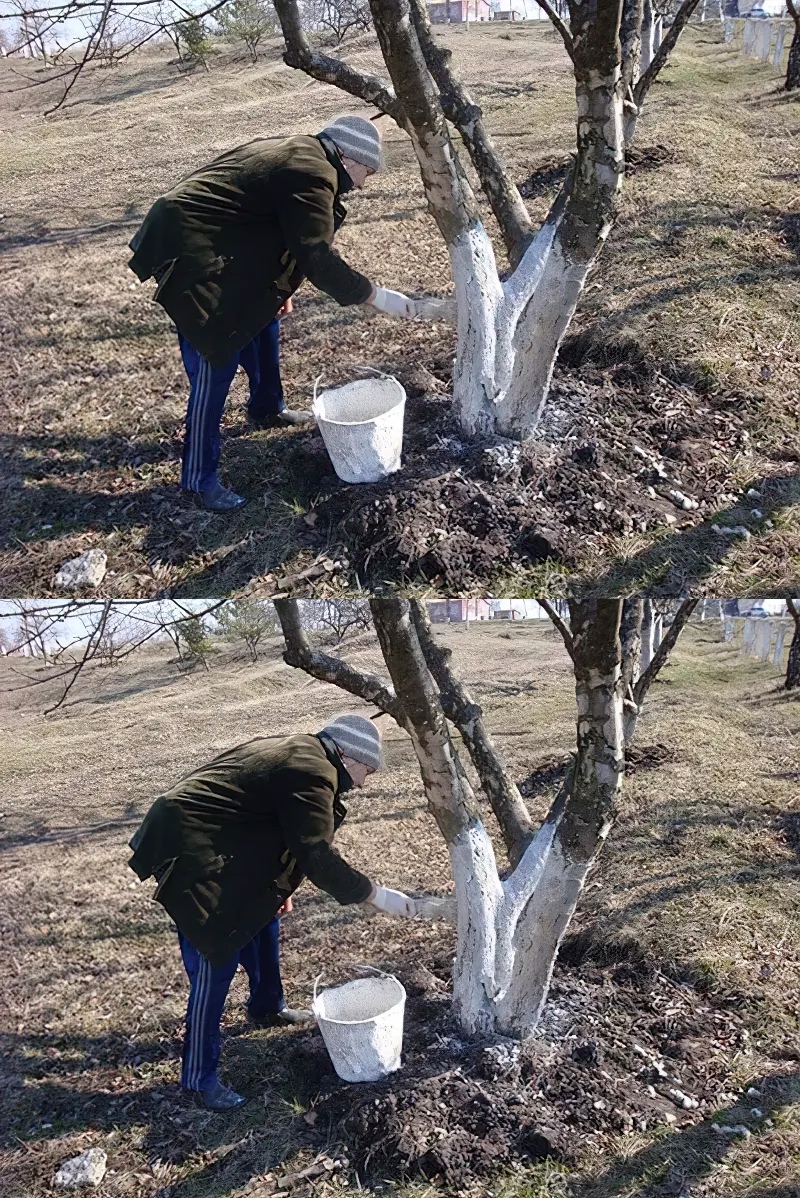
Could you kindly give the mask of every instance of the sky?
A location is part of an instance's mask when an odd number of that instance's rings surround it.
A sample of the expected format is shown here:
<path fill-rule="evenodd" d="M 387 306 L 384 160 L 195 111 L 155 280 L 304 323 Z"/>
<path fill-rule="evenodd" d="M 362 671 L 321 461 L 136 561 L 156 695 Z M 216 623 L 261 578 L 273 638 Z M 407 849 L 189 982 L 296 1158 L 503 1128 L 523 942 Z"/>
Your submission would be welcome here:
<path fill-rule="evenodd" d="M 181 600 L 180 607 L 170 601 L 144 602 L 115 602 L 112 609 L 120 619 L 127 617 L 130 621 L 132 640 L 150 633 L 159 615 L 181 619 L 181 610 L 196 613 L 211 607 L 215 600 Z M 89 602 L 83 607 L 84 618 L 73 616 L 55 621 L 44 638 L 49 647 L 85 642 L 89 631 L 95 626 L 102 605 Z M 22 629 L 18 604 L 13 601 L 0 600 L 0 632 L 13 644 Z M 26 606 L 46 618 L 49 611 L 55 618 L 67 600 L 25 600 Z"/>

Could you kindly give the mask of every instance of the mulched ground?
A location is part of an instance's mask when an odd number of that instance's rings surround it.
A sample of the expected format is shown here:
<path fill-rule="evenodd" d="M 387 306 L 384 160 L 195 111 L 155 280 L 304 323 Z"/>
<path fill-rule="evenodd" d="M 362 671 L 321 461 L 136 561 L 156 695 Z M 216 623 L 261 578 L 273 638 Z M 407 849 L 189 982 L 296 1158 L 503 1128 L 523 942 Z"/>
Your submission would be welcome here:
<path fill-rule="evenodd" d="M 493 577 L 550 560 L 572 568 L 576 548 L 617 535 L 689 527 L 740 497 L 725 490 L 732 459 L 747 447 L 744 398 L 736 395 L 703 395 L 694 387 L 663 376 L 621 346 L 607 352 L 610 362 L 593 360 L 597 345 L 588 334 L 565 343 L 538 438 L 523 446 L 499 439 L 467 443 L 461 439 L 452 413 L 448 360 L 396 369 L 408 395 L 402 471 L 379 484 L 351 486 L 337 480 L 318 435 L 296 436 L 273 465 L 287 480 L 301 472 L 318 479 L 318 491 L 302 535 L 308 550 L 342 562 L 341 571 L 365 587 L 380 588 L 386 579 L 429 583 L 452 593 L 472 592 Z M 293 580 L 274 575 L 264 580 L 266 591 L 292 589 Z"/>
<path fill-rule="evenodd" d="M 433 970 L 413 965 L 399 973 L 408 991 L 403 1066 L 399 1073 L 376 1084 L 348 1085 L 336 1078 L 318 1033 L 300 1034 L 281 1041 L 267 1066 L 308 1091 L 312 1109 L 298 1120 L 307 1146 L 363 1182 L 382 1183 L 415 1177 L 435 1182 L 451 1193 L 489 1179 L 494 1169 L 519 1167 L 548 1157 L 568 1164 L 622 1132 L 689 1126 L 742 1099 L 742 1110 L 726 1111 L 726 1122 L 753 1122 L 752 1101 L 731 1090 L 732 1059 L 747 1040 L 743 1014 L 752 999 L 738 993 L 705 995 L 689 984 L 669 978 L 648 962 L 611 948 L 611 962 L 595 962 L 578 936 L 564 948 L 539 1034 L 523 1046 L 503 1039 L 465 1042 L 451 1021 L 447 957 L 436 962 Z M 287 1177 L 268 1175 L 250 1182 L 260 1196 L 287 1186 Z"/>

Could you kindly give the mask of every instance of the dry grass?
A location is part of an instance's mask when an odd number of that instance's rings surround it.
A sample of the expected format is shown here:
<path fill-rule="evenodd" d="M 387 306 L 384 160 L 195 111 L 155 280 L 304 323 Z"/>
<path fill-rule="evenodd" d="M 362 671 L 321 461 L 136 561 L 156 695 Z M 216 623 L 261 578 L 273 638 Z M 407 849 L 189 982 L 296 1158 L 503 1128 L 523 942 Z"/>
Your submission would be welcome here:
<path fill-rule="evenodd" d="M 281 664 L 276 643 L 256 666 L 217 660 L 209 673 L 178 676 L 163 655 L 141 656 L 116 669 L 96 669 L 61 715 L 44 720 L 42 689 L 3 691 L 1 701 L 8 733 L 0 748 L 3 793 L 3 1030 L 0 1189 L 10 1197 L 44 1198 L 57 1163 L 91 1143 L 106 1147 L 111 1170 L 100 1194 L 194 1198 L 242 1194 L 249 1178 L 298 1158 L 291 1121 L 309 1100 L 301 1085 L 275 1092 L 260 1063 L 265 1049 L 290 1032 L 248 1032 L 239 1013 L 244 987 L 238 980 L 226 1015 L 224 1068 L 251 1096 L 242 1112 L 221 1119 L 176 1101 L 178 1039 L 186 988 L 169 922 L 127 868 L 125 843 L 152 798 L 169 782 L 232 741 L 317 727 L 349 700 Z M 682 1193 L 720 1198 L 794 1198 L 800 1167 L 800 964 L 797 917 L 800 881 L 797 858 L 778 830 L 782 815 L 798 812 L 798 706 L 781 692 L 778 672 L 737 655 L 710 627 L 690 630 L 651 697 L 638 734 L 639 746 L 666 745 L 659 768 L 639 768 L 626 781 L 623 813 L 584 896 L 574 929 L 589 953 L 617 955 L 634 950 L 704 989 L 737 992 L 751 1038 L 731 1051 L 730 1069 L 741 1084 L 760 1080 L 773 1126 L 722 1149 L 708 1119 L 682 1131 L 621 1139 L 567 1177 L 554 1166 L 498 1181 L 492 1192 L 507 1198 L 570 1193 L 580 1198 L 653 1198 Z M 523 626 L 449 629 L 444 633 L 464 677 L 485 707 L 489 724 L 518 779 L 564 755 L 573 741 L 574 700 L 568 661 L 553 632 Z M 393 727 L 388 734 L 388 770 L 353 800 L 339 843 L 344 855 L 383 881 L 418 893 L 448 890 L 449 872 L 444 847 L 423 807 L 418 773 L 406 737 Z M 306 1002 L 315 973 L 341 977 L 362 961 L 390 967 L 449 951 L 449 933 L 433 926 L 386 923 L 305 888 L 284 931 L 283 969 L 290 1001 Z M 363 665 L 378 665 L 377 651 L 367 644 L 349 651 Z M 719 1110 L 737 1122 L 746 1112 L 721 1094 Z M 429 1186 L 402 1187 L 408 1198 L 431 1194 Z M 21 683 L 3 662 L 3 688 Z M 547 789 L 532 804 L 543 811 Z"/>
<path fill-rule="evenodd" d="M 156 195 L 215 152 L 256 135 L 278 136 L 317 127 L 348 103 L 339 93 L 284 67 L 274 43 L 256 68 L 222 60 L 210 72 L 182 78 L 158 55 L 135 58 L 119 70 L 93 72 L 70 107 L 46 122 L 40 114 L 56 85 L 0 96 L 8 131 L 0 152 L 4 199 L 1 309 L 7 530 L 2 556 L 7 593 L 50 594 L 54 571 L 63 559 L 91 545 L 103 546 L 111 561 L 104 592 L 119 596 L 150 595 L 167 588 L 196 596 L 236 589 L 284 564 L 304 564 L 296 517 L 314 503 L 316 479 L 301 471 L 272 490 L 264 465 L 296 443 L 297 433 L 247 433 L 242 420 L 242 383 L 236 382 L 226 418 L 226 471 L 254 501 L 233 518 L 217 519 L 177 499 L 178 455 L 186 386 L 168 321 L 127 269 L 126 242 Z M 625 358 L 632 349 L 663 370 L 736 396 L 750 441 L 727 465 L 731 487 L 774 479 L 773 530 L 761 526 L 747 545 L 719 545 L 707 526 L 635 544 L 629 540 L 581 550 L 581 565 L 607 585 L 655 585 L 668 568 L 719 593 L 757 594 L 785 588 L 797 579 L 800 370 L 798 359 L 798 104 L 777 93 L 778 76 L 717 43 L 717 26 L 690 32 L 649 101 L 639 135 L 642 146 L 660 142 L 674 152 L 674 161 L 629 179 L 619 220 L 582 303 L 573 330 L 594 357 Z M 559 44 L 543 28 L 522 28 L 509 37 L 490 28 L 447 32 L 456 60 L 518 180 L 571 149 L 574 115 L 568 62 Z M 388 172 L 354 201 L 339 243 L 344 255 L 386 284 L 421 294 L 450 286 L 446 251 L 425 208 L 415 161 L 405 135 L 388 130 Z M 452 355 L 450 335 L 439 328 L 402 326 L 344 309 L 308 289 L 285 327 L 284 371 L 291 403 L 308 407 L 313 377 L 344 378 L 363 362 L 394 369 Z M 17 87 L 26 65 L 0 62 L 0 86 Z M 379 56 L 367 41 L 351 52 L 359 66 L 377 70 Z M 549 200 L 547 194 L 530 205 L 541 216 Z"/>

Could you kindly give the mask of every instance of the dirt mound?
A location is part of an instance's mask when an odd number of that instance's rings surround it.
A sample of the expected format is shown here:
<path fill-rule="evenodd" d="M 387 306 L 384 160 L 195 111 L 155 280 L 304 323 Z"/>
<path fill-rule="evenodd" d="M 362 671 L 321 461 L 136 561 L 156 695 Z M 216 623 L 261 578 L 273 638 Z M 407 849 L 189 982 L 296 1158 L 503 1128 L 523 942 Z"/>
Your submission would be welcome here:
<path fill-rule="evenodd" d="M 487 1181 L 494 1171 L 549 1157 L 570 1163 L 592 1143 L 599 1151 L 621 1133 L 692 1124 L 716 1108 L 729 1085 L 734 1057 L 745 1039 L 742 995 L 705 995 L 664 975 L 655 967 L 642 968 L 633 946 L 603 961 L 579 951 L 572 968 L 568 951 L 561 956 L 539 1033 L 523 1045 L 502 1038 L 465 1041 L 452 1022 L 448 986 L 443 977 L 417 966 L 400 972 L 408 991 L 403 1070 L 378 1083 L 348 1086 L 332 1074 L 317 1036 L 295 1036 L 292 1047 L 282 1041 L 277 1059 L 286 1076 L 316 1078 L 316 1096 L 312 1098 L 310 1148 L 331 1150 L 351 1163 L 361 1181 L 388 1181 L 422 1177 L 453 1193 Z"/>
<path fill-rule="evenodd" d="M 575 550 L 610 538 L 661 528 L 690 526 L 717 509 L 731 459 L 744 442 L 741 403 L 728 396 L 706 396 L 627 360 L 620 362 L 584 362 L 558 366 L 537 439 L 522 445 L 498 439 L 466 443 L 458 430 L 443 370 L 396 369 L 408 392 L 402 471 L 379 484 L 350 487 L 331 474 L 318 440 L 301 438 L 292 457 L 279 464 L 283 471 L 313 468 L 319 487 L 306 540 L 308 548 L 346 561 L 363 587 L 380 588 L 386 579 L 427 582 L 455 594 L 490 588 L 494 580 L 549 560 L 572 569 Z"/>

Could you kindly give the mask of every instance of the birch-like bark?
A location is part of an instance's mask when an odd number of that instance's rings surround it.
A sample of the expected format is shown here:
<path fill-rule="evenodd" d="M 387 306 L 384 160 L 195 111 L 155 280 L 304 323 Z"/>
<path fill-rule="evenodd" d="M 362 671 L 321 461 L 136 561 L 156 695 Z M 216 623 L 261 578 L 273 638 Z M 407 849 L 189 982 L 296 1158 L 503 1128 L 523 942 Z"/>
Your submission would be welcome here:
<path fill-rule="evenodd" d="M 620 635 L 622 663 L 623 719 L 624 743 L 626 747 L 631 743 L 635 733 L 639 712 L 639 708 L 634 698 L 634 689 L 641 671 L 642 629 L 644 603 L 642 599 L 631 598 L 623 601 Z"/>
<path fill-rule="evenodd" d="M 454 969 L 454 1009 L 463 1028 L 471 1033 L 491 1029 L 494 1022 L 495 983 L 494 979 L 497 942 L 497 911 L 504 897 L 492 843 L 480 819 L 476 800 L 452 743 L 446 719 L 415 631 L 408 601 L 397 597 L 370 601 L 382 653 L 404 711 L 423 780 L 429 808 L 448 846 L 455 885 L 457 908 L 457 951 Z"/>
<path fill-rule="evenodd" d="M 646 668 L 644 669 L 634 687 L 634 700 L 640 710 L 648 691 L 661 669 L 667 662 L 680 634 L 690 618 L 700 600 L 691 598 L 683 600 L 678 609 L 667 632 Z"/>
<path fill-rule="evenodd" d="M 561 814 L 547 826 L 549 842 L 541 847 L 536 883 L 511 936 L 512 957 L 511 974 L 506 991 L 498 996 L 497 1028 L 505 1034 L 525 1038 L 536 1029 L 548 992 L 558 947 L 574 913 L 588 873 L 613 823 L 624 771 L 621 652 L 619 636 L 621 600 L 594 600 L 570 603 L 570 625 L 574 642 L 577 709 L 577 751 L 570 791 Z"/>
<path fill-rule="evenodd" d="M 501 231 L 512 266 L 516 266 L 534 234 L 533 224 L 518 189 L 511 179 L 484 123 L 482 110 L 472 99 L 462 82 L 456 77 L 450 66 L 452 51 L 438 44 L 433 35 L 424 0 L 411 0 L 411 13 L 423 57 L 437 87 L 443 113 L 457 128 L 471 159 Z"/>

